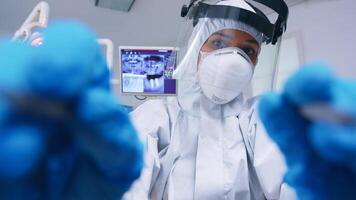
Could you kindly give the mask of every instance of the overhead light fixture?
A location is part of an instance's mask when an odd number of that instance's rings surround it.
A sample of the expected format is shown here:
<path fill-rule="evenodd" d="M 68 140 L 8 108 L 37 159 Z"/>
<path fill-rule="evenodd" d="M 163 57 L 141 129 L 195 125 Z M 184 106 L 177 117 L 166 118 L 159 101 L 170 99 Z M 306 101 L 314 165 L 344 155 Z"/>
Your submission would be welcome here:
<path fill-rule="evenodd" d="M 135 0 L 96 0 L 95 2 L 95 6 L 105 8 L 116 10 L 120 11 L 129 12 Z"/>
<path fill-rule="evenodd" d="M 36 29 L 39 29 L 46 28 L 48 23 L 49 13 L 49 6 L 47 2 L 43 1 L 39 3 L 38 3 L 32 11 L 25 21 L 21 26 L 15 33 L 12 39 L 15 40 L 19 40 L 26 41 L 34 45 L 35 46 L 41 45 L 43 39 L 40 32 L 36 31 Z M 32 40 L 36 40 L 32 42 Z"/>

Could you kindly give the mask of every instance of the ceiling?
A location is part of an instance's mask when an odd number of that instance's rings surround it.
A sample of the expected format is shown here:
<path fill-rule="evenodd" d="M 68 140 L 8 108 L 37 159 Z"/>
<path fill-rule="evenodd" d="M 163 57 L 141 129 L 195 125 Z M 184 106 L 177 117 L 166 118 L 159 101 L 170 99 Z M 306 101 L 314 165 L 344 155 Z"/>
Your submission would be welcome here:
<path fill-rule="evenodd" d="M 292 6 L 297 4 L 300 3 L 307 1 L 305 0 L 285 0 L 285 2 L 286 2 L 288 6 Z"/>

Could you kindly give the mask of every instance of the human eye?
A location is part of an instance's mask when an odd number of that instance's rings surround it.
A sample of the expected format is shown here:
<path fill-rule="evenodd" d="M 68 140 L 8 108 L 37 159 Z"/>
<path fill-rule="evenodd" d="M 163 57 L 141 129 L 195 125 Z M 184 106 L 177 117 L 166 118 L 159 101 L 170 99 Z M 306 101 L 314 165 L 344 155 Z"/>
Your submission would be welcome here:
<path fill-rule="evenodd" d="M 245 48 L 241 48 L 252 61 L 256 59 L 257 57 L 257 50 L 253 49 L 255 48 L 247 47 L 243 47 Z"/>
<path fill-rule="evenodd" d="M 255 55 L 256 53 L 256 52 L 253 48 L 245 47 L 247 48 L 242 48 L 243 51 L 249 56 L 250 56 L 250 57 Z"/>
<path fill-rule="evenodd" d="M 229 47 L 228 43 L 225 41 L 221 39 L 216 39 L 212 41 L 211 44 L 211 45 L 215 50 L 224 48 Z"/>

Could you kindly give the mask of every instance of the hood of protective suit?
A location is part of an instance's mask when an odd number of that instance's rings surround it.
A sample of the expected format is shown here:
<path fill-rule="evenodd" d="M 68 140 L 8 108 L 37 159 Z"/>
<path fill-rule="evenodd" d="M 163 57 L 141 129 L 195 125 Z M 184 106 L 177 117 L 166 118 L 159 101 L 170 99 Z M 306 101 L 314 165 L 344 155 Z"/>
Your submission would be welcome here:
<path fill-rule="evenodd" d="M 177 99 L 180 106 L 187 113 L 197 116 L 201 116 L 201 109 L 204 107 L 211 111 L 211 115 L 220 115 L 220 112 L 224 117 L 233 115 L 237 115 L 244 101 L 243 95 L 241 94 L 236 98 L 227 104 L 219 105 L 210 102 L 205 96 L 202 91 L 198 81 L 198 59 L 200 50 L 207 39 L 214 33 L 224 29 L 233 29 L 245 32 L 255 38 L 257 42 L 261 44 L 263 40 L 262 34 L 254 28 L 242 22 L 229 19 L 214 19 L 202 18 L 194 28 L 189 40 L 187 50 L 179 65 L 172 76 L 178 80 L 178 92 Z M 217 4 L 239 7 L 247 10 L 254 11 L 252 7 L 248 5 L 245 1 L 239 0 L 230 0 L 226 1 L 222 1 Z M 221 112 L 217 111 L 221 109 Z"/>

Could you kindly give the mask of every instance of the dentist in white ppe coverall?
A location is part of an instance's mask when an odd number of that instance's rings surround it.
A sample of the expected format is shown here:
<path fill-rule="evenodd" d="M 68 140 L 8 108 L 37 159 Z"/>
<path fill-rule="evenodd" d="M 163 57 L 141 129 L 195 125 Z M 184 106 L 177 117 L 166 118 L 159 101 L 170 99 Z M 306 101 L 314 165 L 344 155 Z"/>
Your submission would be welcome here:
<path fill-rule="evenodd" d="M 242 93 L 250 83 L 262 43 L 275 43 L 284 31 L 282 27 L 275 27 L 282 32 L 274 31 L 273 33 L 266 31 L 258 20 L 268 18 L 260 17 L 262 12 L 250 4 L 242 0 L 235 0 L 217 1 L 213 4 L 208 4 L 209 1 L 193 1 L 186 8 L 188 17 L 195 19 L 194 28 L 188 42 L 187 51 L 175 72 L 174 77 L 178 79 L 179 92 L 176 97 L 169 97 L 163 100 L 153 100 L 145 102 L 132 113 L 132 120 L 146 146 L 145 167 L 139 180 L 136 181 L 124 198 L 138 200 L 150 199 L 155 200 L 217 200 L 282 199 L 291 200 L 295 198 L 293 192 L 283 181 L 283 177 L 286 167 L 283 158 L 275 144 L 270 140 L 258 118 L 255 99 L 246 99 Z M 280 2 L 288 12 L 288 8 L 282 0 L 275 0 L 273 8 Z M 190 14 L 191 10 L 200 14 Z M 255 18 L 257 26 L 253 27 Z"/>

